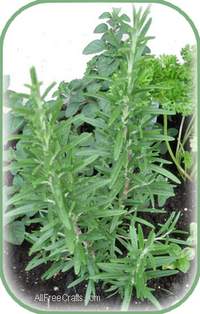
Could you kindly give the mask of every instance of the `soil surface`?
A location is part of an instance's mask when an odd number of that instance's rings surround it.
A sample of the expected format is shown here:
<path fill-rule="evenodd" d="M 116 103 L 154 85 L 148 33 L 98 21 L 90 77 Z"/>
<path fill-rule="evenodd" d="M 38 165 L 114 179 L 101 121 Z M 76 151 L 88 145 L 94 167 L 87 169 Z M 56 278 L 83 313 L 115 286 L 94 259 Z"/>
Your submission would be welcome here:
<path fill-rule="evenodd" d="M 26 273 L 25 268 L 28 262 L 31 258 L 28 254 L 30 246 L 28 242 L 24 241 L 23 245 L 17 246 L 6 243 L 4 248 L 5 260 L 5 273 L 7 280 L 15 291 L 16 296 L 25 302 L 34 307 L 49 309 L 84 310 L 84 297 L 87 285 L 83 282 L 74 288 L 68 289 L 67 285 L 75 279 L 73 271 L 56 275 L 55 277 L 46 281 L 41 279 L 41 275 L 49 266 L 49 264 L 40 266 Z M 194 216 L 195 208 L 194 185 L 186 181 L 176 188 L 176 196 L 168 199 L 165 206 L 167 214 L 143 214 L 144 217 L 155 225 L 159 223 L 163 223 L 172 211 L 176 210 L 182 212 L 177 227 L 182 230 L 188 231 L 190 222 L 196 220 Z M 195 268 L 194 261 L 191 266 L 191 270 L 185 274 L 180 272 L 176 275 L 149 281 L 149 286 L 155 289 L 154 295 L 158 298 L 161 304 L 165 307 L 174 303 L 189 290 Z M 105 311 L 114 310 L 119 310 L 121 301 L 119 296 L 114 296 L 108 299 L 100 284 L 96 289 L 97 298 L 87 306 L 87 310 L 101 310 Z M 142 302 L 136 299 L 133 294 L 131 309 L 153 310 L 153 306 L 146 301 Z"/>

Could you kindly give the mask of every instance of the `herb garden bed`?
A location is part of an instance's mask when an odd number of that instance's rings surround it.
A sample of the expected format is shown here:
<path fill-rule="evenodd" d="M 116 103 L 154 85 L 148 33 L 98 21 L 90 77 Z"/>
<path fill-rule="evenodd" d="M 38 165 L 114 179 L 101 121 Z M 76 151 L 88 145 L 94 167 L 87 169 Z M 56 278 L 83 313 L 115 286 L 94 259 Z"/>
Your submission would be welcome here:
<path fill-rule="evenodd" d="M 34 68 L 30 69 L 31 82 L 28 86 L 30 94 L 22 94 L 7 90 L 8 107 L 8 137 L 5 142 L 5 207 L 5 237 L 10 244 L 5 245 L 5 269 L 13 288 L 25 299 L 39 307 L 59 307 L 80 309 L 84 306 L 103 310 L 118 309 L 126 310 L 134 308 L 159 309 L 173 303 L 189 289 L 195 266 L 196 226 L 195 222 L 196 160 L 194 123 L 193 82 L 193 53 L 189 45 L 182 50 L 182 63 L 174 56 L 154 57 L 146 44 L 152 37 L 146 36 L 151 23 L 148 7 L 144 12 L 133 10 L 132 23 L 128 16 L 115 9 L 111 13 L 105 12 L 99 17 L 107 21 L 97 26 L 94 33 L 103 34 L 101 38 L 93 41 L 84 49 L 83 54 L 96 54 L 88 63 L 83 79 L 60 83 L 50 100 L 46 100 L 54 84 L 48 87 L 43 94 Z M 70 297 L 67 302 L 61 302 L 59 296 L 66 294 Z M 54 301 L 43 300 L 44 295 L 54 296 Z M 80 295 L 82 300 L 73 300 L 75 295 Z"/>
<path fill-rule="evenodd" d="M 67 294 L 73 297 L 76 293 L 81 296 L 85 296 L 87 281 L 74 288 L 67 289 L 67 285 L 76 278 L 73 271 L 66 274 L 57 274 L 54 278 L 47 281 L 41 280 L 41 275 L 48 269 L 49 265 L 43 265 L 31 271 L 25 272 L 24 270 L 31 258 L 28 254 L 30 249 L 30 244 L 26 241 L 19 247 L 8 243 L 3 254 L 9 256 L 7 268 L 8 274 L 12 274 L 13 286 L 22 298 L 26 299 L 35 306 L 39 305 L 41 307 L 47 308 L 48 304 L 47 300 L 35 301 L 34 300 L 37 295 L 47 294 L 50 296 Z M 181 295 L 186 293 L 190 287 L 190 283 L 192 279 L 195 267 L 195 263 L 192 263 L 189 272 L 185 274 L 181 273 L 157 280 L 153 280 L 149 283 L 150 287 L 154 288 L 156 292 L 156 296 L 160 301 L 163 306 L 174 303 L 179 299 Z M 176 196 L 167 200 L 165 207 L 168 213 L 177 208 L 181 213 L 180 219 L 178 224 L 181 229 L 188 230 L 189 225 L 193 219 L 193 215 L 195 210 L 195 186 L 190 182 L 187 181 L 181 184 L 176 190 Z M 106 299 L 106 295 L 100 286 L 97 286 L 97 295 L 100 296 L 100 302 L 92 302 L 91 307 L 92 309 L 96 307 L 97 309 L 108 310 L 120 307 L 120 298 L 115 296 L 109 299 Z M 84 306 L 84 302 L 66 302 L 68 303 L 62 302 L 50 302 L 50 308 L 70 309 L 72 306 L 76 308 Z M 149 302 L 143 301 L 143 302 L 133 297 L 133 304 L 134 308 L 142 308 L 147 310 L 151 310 L 152 306 Z M 163 223 L 163 217 L 156 215 L 153 220 L 154 224 Z M 145 219 L 152 221 L 152 215 L 147 214 Z"/>

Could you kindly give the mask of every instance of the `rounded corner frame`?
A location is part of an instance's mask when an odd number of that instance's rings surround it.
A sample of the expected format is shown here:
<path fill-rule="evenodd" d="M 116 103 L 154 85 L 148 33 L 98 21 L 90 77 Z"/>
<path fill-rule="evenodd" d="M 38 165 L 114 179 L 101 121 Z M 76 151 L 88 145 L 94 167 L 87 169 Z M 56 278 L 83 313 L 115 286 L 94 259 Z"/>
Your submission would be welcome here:
<path fill-rule="evenodd" d="M 183 16 L 190 26 L 194 34 L 196 40 L 197 54 L 197 93 L 196 91 L 197 100 L 197 134 L 199 134 L 200 128 L 200 110 L 198 107 L 200 104 L 200 36 L 196 26 L 192 20 L 187 13 L 177 6 L 172 3 L 165 0 L 109 0 L 109 2 L 122 3 L 151 4 L 158 4 L 169 7 L 177 12 L 182 16 Z M 15 19 L 17 17 L 23 12 L 30 8 L 40 4 L 61 3 L 108 3 L 108 0 L 72 0 L 35 0 L 21 7 L 13 14 L 11 16 L 5 24 L 2 31 L 0 35 L 0 100 L 3 105 L 3 79 L 4 81 L 3 72 L 3 46 L 6 34 L 10 26 Z M 197 253 L 197 262 L 196 273 L 192 282 L 190 288 L 186 294 L 178 301 L 174 304 L 170 306 L 160 310 L 150 311 L 146 312 L 142 311 L 137 311 L 133 313 L 138 314 L 143 314 L 147 313 L 156 314 L 162 314 L 167 313 L 179 307 L 186 302 L 195 289 L 199 281 L 200 275 L 200 241 L 198 241 L 196 249 Z M 23 308 L 30 311 L 34 313 L 44 314 L 48 313 L 57 314 L 64 312 L 63 310 L 59 311 L 47 311 L 32 307 L 20 300 L 15 295 L 11 288 L 10 288 L 3 271 L 2 254 L 3 243 L 2 238 L 2 234 L 0 234 L 0 277 L 5 289 L 12 299 L 19 305 Z M 198 214 L 198 208 L 200 204 L 200 197 L 197 197 L 197 234 L 200 239 L 200 214 Z M 198 158 L 197 173 L 197 182 L 200 182 L 200 171 L 199 164 L 200 158 L 199 154 L 200 150 L 200 141 L 198 138 L 197 143 Z M 2 207 L 1 205 L 0 221 L 1 231 L 2 229 Z M 2 135 L 2 119 L 0 119 L 0 131 Z M 1 170 L 0 178 L 0 182 L 2 187 L 2 172 Z M 2 149 L 2 137 L 0 137 L 0 145 Z M 1 150 L 0 161 L 2 165 L 2 152 Z M 73 312 L 79 314 L 83 312 L 77 311 Z M 0 114 L 2 118 L 2 104 Z M 99 311 L 100 314 L 106 312 Z M 0 194 L 2 197 L 2 188 Z M 96 313 L 91 311 L 90 314 Z M 119 310 L 116 314 L 121 312 Z"/>

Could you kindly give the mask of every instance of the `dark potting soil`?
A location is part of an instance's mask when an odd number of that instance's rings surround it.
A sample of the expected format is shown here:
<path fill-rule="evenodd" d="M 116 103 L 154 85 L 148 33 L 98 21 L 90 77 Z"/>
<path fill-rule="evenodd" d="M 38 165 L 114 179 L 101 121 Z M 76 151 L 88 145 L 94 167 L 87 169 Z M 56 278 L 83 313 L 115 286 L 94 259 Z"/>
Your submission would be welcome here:
<path fill-rule="evenodd" d="M 74 288 L 68 289 L 67 287 L 75 278 L 73 271 L 58 274 L 53 278 L 46 281 L 41 279 L 41 275 L 49 268 L 49 264 L 40 266 L 30 271 L 25 271 L 25 267 L 31 258 L 28 254 L 30 246 L 25 240 L 21 246 L 17 246 L 6 243 L 4 249 L 5 273 L 8 282 L 14 291 L 16 296 L 33 307 L 66 310 L 84 310 L 84 297 L 87 285 L 83 282 Z M 177 227 L 181 230 L 188 231 L 190 222 L 196 220 L 194 216 L 195 208 L 195 193 L 193 184 L 186 182 L 177 187 L 175 193 L 176 196 L 167 200 L 165 207 L 167 214 L 142 214 L 146 219 L 156 225 L 164 222 L 172 211 L 180 211 L 181 215 Z M 195 268 L 195 264 L 193 261 L 190 271 L 185 274 L 181 272 L 175 275 L 167 277 L 149 281 L 148 285 L 154 289 L 154 294 L 159 300 L 161 304 L 165 307 L 174 303 L 189 290 Z M 119 310 L 121 301 L 119 296 L 114 296 L 108 299 L 104 290 L 101 285 L 97 285 L 96 290 L 96 298 L 87 306 L 87 310 L 101 310 L 106 311 L 115 310 Z M 153 310 L 153 308 L 150 302 L 137 300 L 133 293 L 131 309 Z"/>

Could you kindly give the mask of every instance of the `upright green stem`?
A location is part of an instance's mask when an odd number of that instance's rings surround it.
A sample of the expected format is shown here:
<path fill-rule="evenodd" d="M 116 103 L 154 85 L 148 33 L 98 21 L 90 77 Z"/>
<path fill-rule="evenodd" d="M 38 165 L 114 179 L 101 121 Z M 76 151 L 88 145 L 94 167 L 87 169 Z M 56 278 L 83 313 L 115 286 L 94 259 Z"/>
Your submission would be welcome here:
<path fill-rule="evenodd" d="M 171 158 L 179 171 L 181 174 L 181 175 L 185 177 L 191 181 L 192 179 L 187 173 L 180 165 L 177 160 L 176 157 L 175 157 L 168 140 L 167 138 L 168 136 L 168 130 L 167 115 L 164 115 L 164 130 L 165 140 L 167 147 L 169 153 Z"/>
<path fill-rule="evenodd" d="M 129 187 L 128 166 L 131 152 L 130 152 L 129 148 L 128 137 L 128 125 L 127 127 L 128 121 L 129 109 L 129 105 L 131 94 L 133 90 L 133 79 L 132 81 L 133 76 L 134 60 L 136 50 L 137 38 L 136 34 L 134 32 L 131 37 L 132 42 L 129 55 L 127 59 L 128 60 L 127 73 L 128 80 L 127 89 L 127 96 L 124 104 L 123 117 L 123 121 L 125 125 L 124 130 L 124 142 L 126 143 L 127 155 L 127 159 L 125 167 L 125 184 L 123 194 L 123 198 L 125 198 L 126 199 L 128 194 L 129 188 Z"/>
<path fill-rule="evenodd" d="M 135 33 L 136 32 L 134 32 L 131 37 L 132 45 L 131 43 L 130 53 L 128 59 L 128 67 L 127 71 L 128 79 L 128 84 L 127 91 L 129 97 L 133 89 L 133 80 L 132 82 L 133 74 L 134 62 L 136 49 L 137 41 L 137 37 Z"/>
<path fill-rule="evenodd" d="M 184 126 L 185 117 L 183 116 L 181 120 L 181 124 L 180 125 L 178 137 L 177 142 L 176 153 L 176 157 L 177 159 L 178 152 L 180 147 L 182 134 L 183 124 Z"/>
<path fill-rule="evenodd" d="M 193 130 L 193 125 L 195 118 L 195 116 L 193 115 L 189 123 L 185 132 L 185 134 L 183 138 L 182 145 L 184 146 L 191 134 Z"/>
<path fill-rule="evenodd" d="M 62 190 L 62 183 L 59 174 L 55 172 L 52 168 L 51 160 L 55 159 L 53 154 L 51 159 L 49 158 L 51 153 L 49 149 L 50 145 L 52 130 L 48 128 L 49 121 L 47 118 L 46 113 L 44 107 L 44 102 L 41 97 L 39 88 L 37 88 L 38 84 L 35 77 L 35 79 L 36 88 L 34 84 L 33 87 L 32 96 L 35 102 L 36 108 L 35 106 L 36 114 L 38 117 L 38 128 L 36 131 L 36 135 L 41 143 L 43 148 L 44 160 L 45 165 L 47 170 L 47 183 L 50 188 L 51 196 L 52 194 L 52 199 L 55 203 L 58 210 L 58 214 L 61 221 L 65 229 L 66 237 L 66 241 L 68 244 L 68 248 L 71 254 L 75 253 L 74 252 L 75 242 L 79 240 L 79 234 L 77 231 L 76 226 L 74 229 L 74 224 L 70 215 L 69 211 L 66 207 L 66 203 L 64 198 L 64 194 Z"/>

